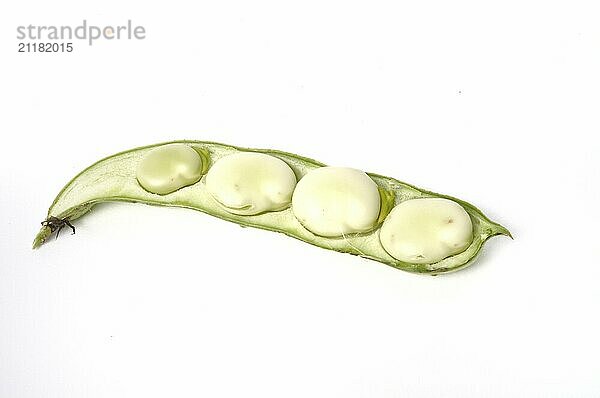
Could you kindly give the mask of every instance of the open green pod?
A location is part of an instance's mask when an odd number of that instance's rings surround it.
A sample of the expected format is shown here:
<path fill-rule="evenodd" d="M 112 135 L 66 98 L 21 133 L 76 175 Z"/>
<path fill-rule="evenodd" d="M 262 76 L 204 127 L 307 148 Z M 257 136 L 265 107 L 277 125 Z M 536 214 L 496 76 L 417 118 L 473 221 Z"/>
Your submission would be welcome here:
<path fill-rule="evenodd" d="M 120 201 L 190 208 L 242 225 L 279 232 L 323 248 L 356 255 L 377 261 L 405 271 L 430 274 L 439 274 L 458 270 L 470 264 L 480 252 L 485 241 L 494 235 L 511 235 L 506 228 L 490 220 L 474 206 L 462 200 L 420 189 L 392 178 L 366 172 L 379 196 L 378 213 L 369 212 L 368 216 L 373 218 L 372 226 L 340 231 L 339 236 L 323 236 L 312 231 L 298 219 L 291 204 L 286 206 L 295 187 L 294 177 L 298 182 L 311 171 L 326 166 L 320 162 L 293 154 L 274 150 L 248 149 L 213 142 L 193 141 L 174 141 L 128 150 L 103 159 L 88 167 L 72 179 L 60 192 L 50 207 L 42 228 L 32 244 L 35 249 L 44 243 L 52 233 L 85 214 L 98 202 Z M 407 201 L 424 198 L 445 198 L 461 206 L 468 215 L 471 230 L 470 239 L 459 251 L 431 263 L 402 261 L 387 252 L 380 238 L 383 223 L 396 206 Z M 226 182 L 233 187 L 230 193 L 221 194 L 219 184 L 211 183 L 215 188 L 208 189 L 206 180 L 212 166 L 224 158 L 241 153 L 257 153 L 276 158 L 279 171 L 270 173 L 257 168 L 245 175 L 245 180 L 230 179 Z M 257 211 L 249 211 L 254 204 L 251 193 L 238 200 L 233 195 L 238 191 L 260 189 L 273 196 L 272 202 L 258 201 Z M 261 184 L 263 179 L 286 178 L 280 186 L 275 183 Z M 286 174 L 286 164 L 293 173 Z"/>

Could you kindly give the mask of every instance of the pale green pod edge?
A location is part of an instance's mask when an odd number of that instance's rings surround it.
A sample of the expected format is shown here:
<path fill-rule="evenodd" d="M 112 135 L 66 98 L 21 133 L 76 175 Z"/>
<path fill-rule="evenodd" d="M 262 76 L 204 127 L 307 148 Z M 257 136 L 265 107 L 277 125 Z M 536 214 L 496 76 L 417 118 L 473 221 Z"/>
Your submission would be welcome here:
<path fill-rule="evenodd" d="M 303 227 L 294 216 L 291 208 L 249 216 L 228 213 L 212 198 L 205 188 L 205 175 L 196 183 L 165 195 L 153 194 L 143 189 L 136 180 L 136 168 L 138 163 L 148 151 L 159 146 L 174 143 L 182 143 L 192 146 L 202 156 L 208 167 L 222 157 L 240 151 L 253 151 L 276 156 L 288 164 L 299 179 L 312 169 L 325 166 L 320 162 L 293 154 L 275 150 L 249 149 L 212 142 L 182 140 L 163 143 L 128 150 L 100 160 L 79 173 L 62 189 L 48 210 L 47 218 L 55 217 L 72 221 L 84 215 L 97 203 L 112 201 L 134 202 L 155 205 L 182 207 L 197 210 L 242 225 L 279 232 L 323 248 L 356 255 L 374 260 L 405 271 L 435 275 L 454 271 L 467 267 L 479 254 L 486 239 L 498 235 L 512 236 L 506 228 L 490 220 L 475 206 L 456 198 L 427 191 L 389 177 L 367 173 L 379 186 L 382 198 L 381 222 L 394 205 L 406 200 L 430 197 L 440 197 L 456 201 L 463 206 L 472 219 L 474 240 L 464 252 L 446 258 L 434 264 L 411 264 L 396 260 L 385 251 L 379 241 L 379 227 L 367 233 L 349 235 L 338 238 L 327 238 L 315 235 Z M 43 226 L 33 242 L 33 248 L 37 248 L 45 242 L 51 234 L 50 227 Z"/>

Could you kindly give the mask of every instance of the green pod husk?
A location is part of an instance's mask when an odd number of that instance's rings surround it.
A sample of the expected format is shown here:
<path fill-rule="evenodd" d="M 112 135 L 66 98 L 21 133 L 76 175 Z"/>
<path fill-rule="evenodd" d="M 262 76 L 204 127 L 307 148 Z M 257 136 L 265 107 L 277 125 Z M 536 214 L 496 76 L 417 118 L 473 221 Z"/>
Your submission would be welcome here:
<path fill-rule="evenodd" d="M 324 166 L 321 162 L 293 154 L 275 150 L 248 149 L 212 142 L 183 140 L 141 147 L 116 154 L 103 159 L 88 167 L 76 176 L 61 190 L 49 209 L 46 220 L 57 219 L 72 221 L 84 215 L 97 203 L 112 201 L 134 202 L 155 205 L 190 208 L 245 226 L 254 227 L 279 232 L 323 248 L 356 255 L 383 263 L 402 270 L 417 273 L 438 274 L 455 271 L 466 267 L 476 258 L 486 240 L 495 235 L 511 236 L 508 230 L 499 224 L 490 220 L 476 207 L 459 199 L 424 190 L 389 177 L 368 173 L 378 186 L 381 194 L 381 212 L 378 222 L 382 222 L 387 214 L 396 204 L 410 199 L 435 197 L 451 199 L 462 205 L 470 216 L 473 224 L 474 240 L 465 251 L 432 264 L 411 264 L 396 260 L 386 252 L 379 241 L 379 225 L 370 232 L 343 236 L 338 238 L 328 238 L 315 235 L 303 227 L 295 217 L 291 208 L 249 216 L 232 214 L 224 210 L 204 188 L 205 175 L 196 183 L 165 195 L 150 193 L 141 187 L 136 178 L 136 166 L 147 152 L 158 146 L 176 143 L 188 144 L 199 153 L 208 167 L 222 157 L 240 151 L 250 151 L 263 153 L 278 157 L 291 167 L 298 180 L 310 170 Z M 33 247 L 37 248 L 45 242 L 52 233 L 45 224 L 34 240 Z"/>

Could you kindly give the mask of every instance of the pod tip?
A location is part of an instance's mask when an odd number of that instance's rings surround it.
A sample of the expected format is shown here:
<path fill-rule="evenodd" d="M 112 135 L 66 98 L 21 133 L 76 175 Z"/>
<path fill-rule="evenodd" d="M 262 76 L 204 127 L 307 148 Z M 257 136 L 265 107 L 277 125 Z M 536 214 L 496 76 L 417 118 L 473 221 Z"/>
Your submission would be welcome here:
<path fill-rule="evenodd" d="M 499 234 L 506 236 L 513 240 L 514 240 L 514 238 L 511 233 L 508 229 L 500 225 L 499 226 Z"/>
<path fill-rule="evenodd" d="M 50 228 L 47 226 L 43 226 L 38 233 L 35 238 L 32 245 L 32 249 L 36 249 L 38 248 L 45 242 L 52 232 Z"/>

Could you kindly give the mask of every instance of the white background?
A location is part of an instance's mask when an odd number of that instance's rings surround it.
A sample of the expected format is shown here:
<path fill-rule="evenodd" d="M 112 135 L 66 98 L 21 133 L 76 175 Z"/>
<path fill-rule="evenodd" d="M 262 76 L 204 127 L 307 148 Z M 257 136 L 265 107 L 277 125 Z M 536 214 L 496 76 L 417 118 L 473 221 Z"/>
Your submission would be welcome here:
<path fill-rule="evenodd" d="M 0 397 L 488 397 L 600 397 L 600 302 L 599 187 L 600 25 L 593 1 L 415 2 L 272 1 L 149 2 L 112 0 L 92 3 L 41 0 L 6 3 L 0 15 L 0 149 Z M 468 200 L 510 229 L 516 239 L 492 238 L 475 265 L 456 274 L 434 277 L 414 275 L 356 257 L 323 250 L 277 234 L 245 228 L 192 211 L 123 204 L 101 205 L 76 222 L 77 231 L 32 252 L 29 246 L 54 196 L 76 173 L 101 157 L 137 146 L 182 138 L 219 141 L 241 146 L 274 148 L 379 173 Z M 118 25 L 130 20 L 147 28 L 144 41 L 76 42 L 73 54 L 17 54 L 17 25 L 79 25 L 84 18 L 95 25 Z"/>

